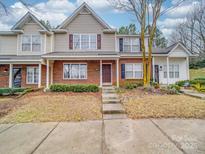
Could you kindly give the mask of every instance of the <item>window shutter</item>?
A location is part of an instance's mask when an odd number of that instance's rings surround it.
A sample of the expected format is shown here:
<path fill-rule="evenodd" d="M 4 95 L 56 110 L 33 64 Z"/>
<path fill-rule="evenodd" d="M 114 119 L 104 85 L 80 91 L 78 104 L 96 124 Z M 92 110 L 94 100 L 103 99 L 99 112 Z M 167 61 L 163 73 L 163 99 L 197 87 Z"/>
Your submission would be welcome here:
<path fill-rule="evenodd" d="M 125 64 L 121 64 L 121 79 L 125 79 Z"/>
<path fill-rule="evenodd" d="M 73 49 L 73 34 L 69 34 L 69 49 Z"/>
<path fill-rule="evenodd" d="M 139 38 L 140 47 L 140 51 L 142 51 L 141 40 L 141 38 Z"/>
<path fill-rule="evenodd" d="M 101 49 L 101 34 L 97 34 L 97 49 Z"/>
<path fill-rule="evenodd" d="M 119 49 L 121 53 L 123 50 L 123 38 L 119 38 Z"/>

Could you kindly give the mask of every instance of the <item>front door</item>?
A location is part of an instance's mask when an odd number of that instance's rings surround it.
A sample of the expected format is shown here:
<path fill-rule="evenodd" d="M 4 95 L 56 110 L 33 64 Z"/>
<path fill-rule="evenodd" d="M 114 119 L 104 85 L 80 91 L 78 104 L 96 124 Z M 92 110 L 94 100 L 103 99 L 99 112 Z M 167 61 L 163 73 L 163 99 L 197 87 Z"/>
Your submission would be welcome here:
<path fill-rule="evenodd" d="M 13 68 L 13 87 L 21 87 L 21 78 L 22 80 L 21 72 L 21 68 Z"/>
<path fill-rule="evenodd" d="M 111 64 L 102 64 L 102 79 L 103 85 L 111 85 L 112 84 L 111 77 Z"/>
<path fill-rule="evenodd" d="M 159 83 L 159 65 L 155 65 L 154 67 L 155 71 L 154 69 L 155 73 L 155 77 L 154 81 L 158 83 Z"/>

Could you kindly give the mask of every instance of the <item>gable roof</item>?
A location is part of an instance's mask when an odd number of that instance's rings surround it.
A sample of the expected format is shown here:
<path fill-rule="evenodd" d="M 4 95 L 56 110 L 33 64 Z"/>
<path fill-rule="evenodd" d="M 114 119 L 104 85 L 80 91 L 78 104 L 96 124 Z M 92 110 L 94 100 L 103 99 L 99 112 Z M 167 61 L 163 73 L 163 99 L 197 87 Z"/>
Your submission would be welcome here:
<path fill-rule="evenodd" d="M 58 29 L 64 28 L 65 26 L 72 22 L 75 18 L 84 8 L 88 10 L 99 23 L 106 29 L 112 29 L 102 18 L 98 16 L 92 8 L 85 2 L 83 3 L 82 4 L 82 5 L 75 10 L 63 23 L 59 25 Z"/>
<path fill-rule="evenodd" d="M 176 43 L 175 43 L 166 48 L 153 48 L 153 49 L 152 53 L 155 54 L 169 54 L 175 50 L 178 46 L 180 46 L 184 49 L 185 53 L 186 51 L 188 55 L 192 55 L 192 53 L 186 48 L 182 42 L 178 42 Z"/>
<path fill-rule="evenodd" d="M 26 22 L 29 18 L 30 18 L 36 22 L 43 30 L 48 31 L 50 30 L 36 18 L 38 17 L 35 17 L 32 13 L 28 11 L 15 25 L 10 29 L 13 30 L 19 30 L 19 27 L 22 27 Z"/>

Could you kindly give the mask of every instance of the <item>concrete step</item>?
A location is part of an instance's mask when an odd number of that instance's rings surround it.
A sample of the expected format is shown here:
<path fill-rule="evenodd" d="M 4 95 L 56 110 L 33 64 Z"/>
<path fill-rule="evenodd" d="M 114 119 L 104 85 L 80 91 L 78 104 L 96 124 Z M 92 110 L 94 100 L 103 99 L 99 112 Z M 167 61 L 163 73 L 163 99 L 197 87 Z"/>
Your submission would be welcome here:
<path fill-rule="evenodd" d="M 121 114 L 125 113 L 125 111 L 121 104 L 103 104 L 103 108 L 102 111 L 103 109 L 103 114 Z"/>
<path fill-rule="evenodd" d="M 108 94 L 103 93 L 102 96 L 103 99 L 118 99 L 119 98 L 117 94 L 113 93 L 106 93 Z"/>
<path fill-rule="evenodd" d="M 116 93 L 116 90 L 114 89 L 106 89 L 101 91 L 103 92 L 101 93 Z"/>
<path fill-rule="evenodd" d="M 102 90 L 115 90 L 115 87 L 109 86 L 107 87 L 102 87 Z"/>
<path fill-rule="evenodd" d="M 103 104 L 111 104 L 111 103 L 115 104 L 120 103 L 120 99 L 104 99 L 102 100 Z"/>
<path fill-rule="evenodd" d="M 103 114 L 103 119 L 106 120 L 119 119 L 126 119 L 127 118 L 126 114 Z"/>

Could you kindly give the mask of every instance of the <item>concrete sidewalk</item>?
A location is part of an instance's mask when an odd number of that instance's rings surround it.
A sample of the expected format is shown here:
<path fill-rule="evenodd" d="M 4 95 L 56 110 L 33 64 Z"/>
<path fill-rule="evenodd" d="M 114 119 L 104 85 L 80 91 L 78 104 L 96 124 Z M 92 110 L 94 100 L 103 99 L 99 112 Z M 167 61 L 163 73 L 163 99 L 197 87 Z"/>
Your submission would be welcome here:
<path fill-rule="evenodd" d="M 190 120 L 172 119 L 154 119 L 136 120 L 125 119 L 121 120 L 90 121 L 80 122 L 40 123 L 10 124 L 0 124 L 0 153 L 13 154 L 29 154 L 33 153 L 38 154 L 42 154 L 46 153 L 51 154 L 118 154 L 135 154 L 139 153 L 142 154 L 175 153 L 200 154 L 205 153 L 205 120 L 200 120 L 194 119 Z"/>

